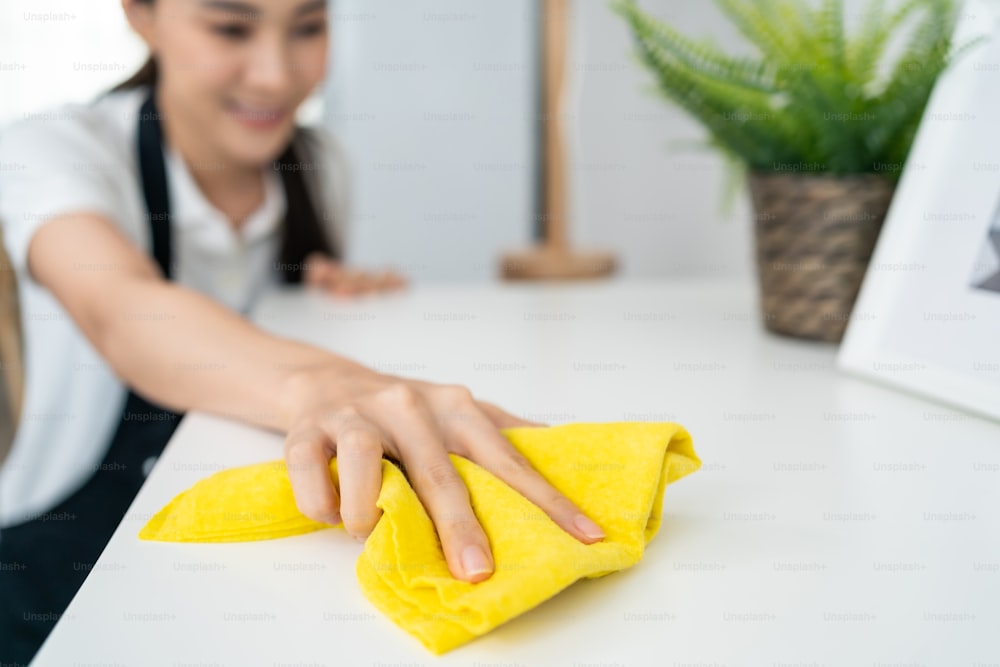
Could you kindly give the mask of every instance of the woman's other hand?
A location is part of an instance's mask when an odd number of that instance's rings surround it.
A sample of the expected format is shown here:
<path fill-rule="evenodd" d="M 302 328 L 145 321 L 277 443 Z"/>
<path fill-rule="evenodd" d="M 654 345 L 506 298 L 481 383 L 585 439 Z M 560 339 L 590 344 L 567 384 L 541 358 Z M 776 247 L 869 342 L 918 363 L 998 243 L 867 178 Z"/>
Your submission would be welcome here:
<path fill-rule="evenodd" d="M 305 260 L 305 283 L 310 286 L 319 288 L 330 294 L 348 297 L 401 289 L 407 285 L 407 280 L 397 272 L 390 269 L 382 272 L 367 272 L 348 268 L 344 264 L 319 253 L 313 253 Z"/>
<path fill-rule="evenodd" d="M 546 481 L 500 432 L 500 428 L 545 425 L 513 416 L 492 404 L 476 400 L 468 389 L 459 385 L 443 385 L 380 374 L 363 367 L 337 366 L 304 370 L 292 376 L 284 392 L 288 432 L 283 449 L 297 506 L 309 518 L 334 525 L 342 523 L 355 540 L 364 541 L 382 515 L 376 504 L 382 485 L 382 455 L 401 463 L 407 478 L 435 525 L 452 576 L 475 583 L 490 577 L 495 568 L 489 542 L 471 506 L 468 490 L 448 456 L 458 454 L 486 469 L 540 507 L 557 524 L 585 545 L 601 540 L 605 534 L 576 505 Z M 340 489 L 333 484 L 328 462 L 336 456 Z"/>

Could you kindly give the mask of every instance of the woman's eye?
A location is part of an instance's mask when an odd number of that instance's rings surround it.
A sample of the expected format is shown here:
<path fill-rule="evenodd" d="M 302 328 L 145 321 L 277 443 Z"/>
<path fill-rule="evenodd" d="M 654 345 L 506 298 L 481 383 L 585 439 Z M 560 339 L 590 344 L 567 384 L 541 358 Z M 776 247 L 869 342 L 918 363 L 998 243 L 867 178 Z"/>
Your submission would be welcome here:
<path fill-rule="evenodd" d="M 318 35 L 324 32 L 326 28 L 326 24 L 325 21 L 318 21 L 313 23 L 303 25 L 295 29 L 295 33 L 297 36 L 308 37 Z"/>
<path fill-rule="evenodd" d="M 250 32 L 249 28 L 247 26 L 239 24 L 225 24 L 213 26 L 213 31 L 222 36 L 231 39 L 242 39 L 248 36 Z"/>

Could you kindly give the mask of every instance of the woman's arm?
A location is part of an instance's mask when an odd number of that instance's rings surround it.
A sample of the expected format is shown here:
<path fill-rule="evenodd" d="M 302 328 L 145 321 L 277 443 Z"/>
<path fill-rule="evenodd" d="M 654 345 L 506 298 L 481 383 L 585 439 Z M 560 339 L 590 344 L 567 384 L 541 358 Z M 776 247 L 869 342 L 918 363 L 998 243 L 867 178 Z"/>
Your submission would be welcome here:
<path fill-rule="evenodd" d="M 476 399 L 462 386 L 436 384 L 381 374 L 330 352 L 266 334 L 224 307 L 191 290 L 163 281 L 154 262 L 129 243 L 112 223 L 98 215 L 81 213 L 50 219 L 34 233 L 28 249 L 28 269 L 34 279 L 51 291 L 122 380 L 157 403 L 179 410 L 202 409 L 286 432 L 284 454 L 298 508 L 308 517 L 333 524 L 343 522 L 348 532 L 363 540 L 377 524 L 383 454 L 402 463 L 414 489 L 436 526 L 452 575 L 474 582 L 487 578 L 494 568 L 488 540 L 471 507 L 468 491 L 451 462 L 448 454 L 462 455 L 485 468 L 540 507 L 561 527 L 585 544 L 603 539 L 603 531 L 542 477 L 497 429 L 532 424 Z M 340 488 L 334 487 L 328 467 L 331 457 L 337 456 Z"/>
<path fill-rule="evenodd" d="M 157 267 L 148 256 L 138 251 L 111 223 L 96 215 L 80 214 L 51 219 L 36 232 L 28 249 L 29 270 L 37 281 L 55 295 L 100 354 L 123 381 L 153 401 L 176 411 L 199 410 L 224 415 L 284 432 L 290 428 L 286 386 L 296 370 L 333 365 L 342 373 L 375 374 L 362 366 L 324 350 L 266 334 L 235 313 L 194 290 L 163 280 Z"/>

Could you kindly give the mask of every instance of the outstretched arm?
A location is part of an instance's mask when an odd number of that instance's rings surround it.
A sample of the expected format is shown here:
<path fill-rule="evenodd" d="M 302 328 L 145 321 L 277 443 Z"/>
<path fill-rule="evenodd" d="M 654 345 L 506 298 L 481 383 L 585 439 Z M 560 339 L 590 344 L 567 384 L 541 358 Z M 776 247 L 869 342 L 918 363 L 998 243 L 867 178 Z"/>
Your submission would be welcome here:
<path fill-rule="evenodd" d="M 472 509 L 468 492 L 448 455 L 459 454 L 484 467 L 541 508 L 561 527 L 585 544 L 603 539 L 602 530 L 538 473 L 498 430 L 514 426 L 540 426 L 509 414 L 494 405 L 476 400 L 466 387 L 431 383 L 381 374 L 328 351 L 270 335 L 203 295 L 163 280 L 155 264 L 126 240 L 111 222 L 97 215 L 83 213 L 52 218 L 34 233 L 27 253 L 30 274 L 58 298 L 90 341 L 125 382 L 155 402 L 177 410 L 198 410 L 231 416 L 286 433 L 284 452 L 298 508 L 308 517 L 333 524 L 341 523 L 357 539 L 364 539 L 377 524 L 383 454 L 401 462 L 414 489 L 436 526 L 452 575 L 472 582 L 487 579 L 494 568 L 489 542 Z M 334 487 L 328 467 L 331 458 L 337 455 L 340 489 Z"/>
<path fill-rule="evenodd" d="M 284 432 L 289 428 L 288 383 L 297 371 L 320 366 L 335 366 L 342 374 L 375 375 L 363 366 L 319 348 L 269 335 L 237 314 L 196 291 L 164 280 L 154 262 L 130 243 L 112 223 L 96 215 L 78 214 L 50 220 L 37 231 L 29 247 L 28 262 L 32 276 L 54 294 L 103 358 L 124 382 L 155 402 L 176 411 L 199 410 L 233 417 Z"/>

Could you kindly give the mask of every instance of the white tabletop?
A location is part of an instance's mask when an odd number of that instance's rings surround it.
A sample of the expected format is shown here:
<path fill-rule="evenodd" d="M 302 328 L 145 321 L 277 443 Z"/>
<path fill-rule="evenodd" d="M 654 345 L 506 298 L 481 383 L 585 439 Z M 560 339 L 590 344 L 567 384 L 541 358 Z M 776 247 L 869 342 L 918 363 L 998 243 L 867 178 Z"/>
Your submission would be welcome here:
<path fill-rule="evenodd" d="M 761 331 L 752 287 L 730 283 L 613 281 L 555 285 L 412 286 L 407 292 L 351 302 L 297 292 L 273 294 L 256 311 L 255 320 L 269 330 L 319 344 L 392 374 L 467 385 L 477 396 L 517 413 L 547 422 L 676 421 L 689 428 L 705 466 L 665 491 L 665 524 L 635 568 L 574 586 L 488 635 L 438 658 L 370 606 L 359 590 L 353 567 L 362 548 L 338 528 L 281 540 L 239 544 L 201 545 L 144 542 L 135 535 L 147 518 L 181 491 L 218 469 L 281 458 L 281 435 L 193 412 L 182 423 L 107 548 L 32 665 L 201 665 L 540 666 L 759 666 L 910 665 L 957 667 L 1000 662 L 1000 425 L 841 374 L 834 369 L 835 347 L 776 338 Z"/>

